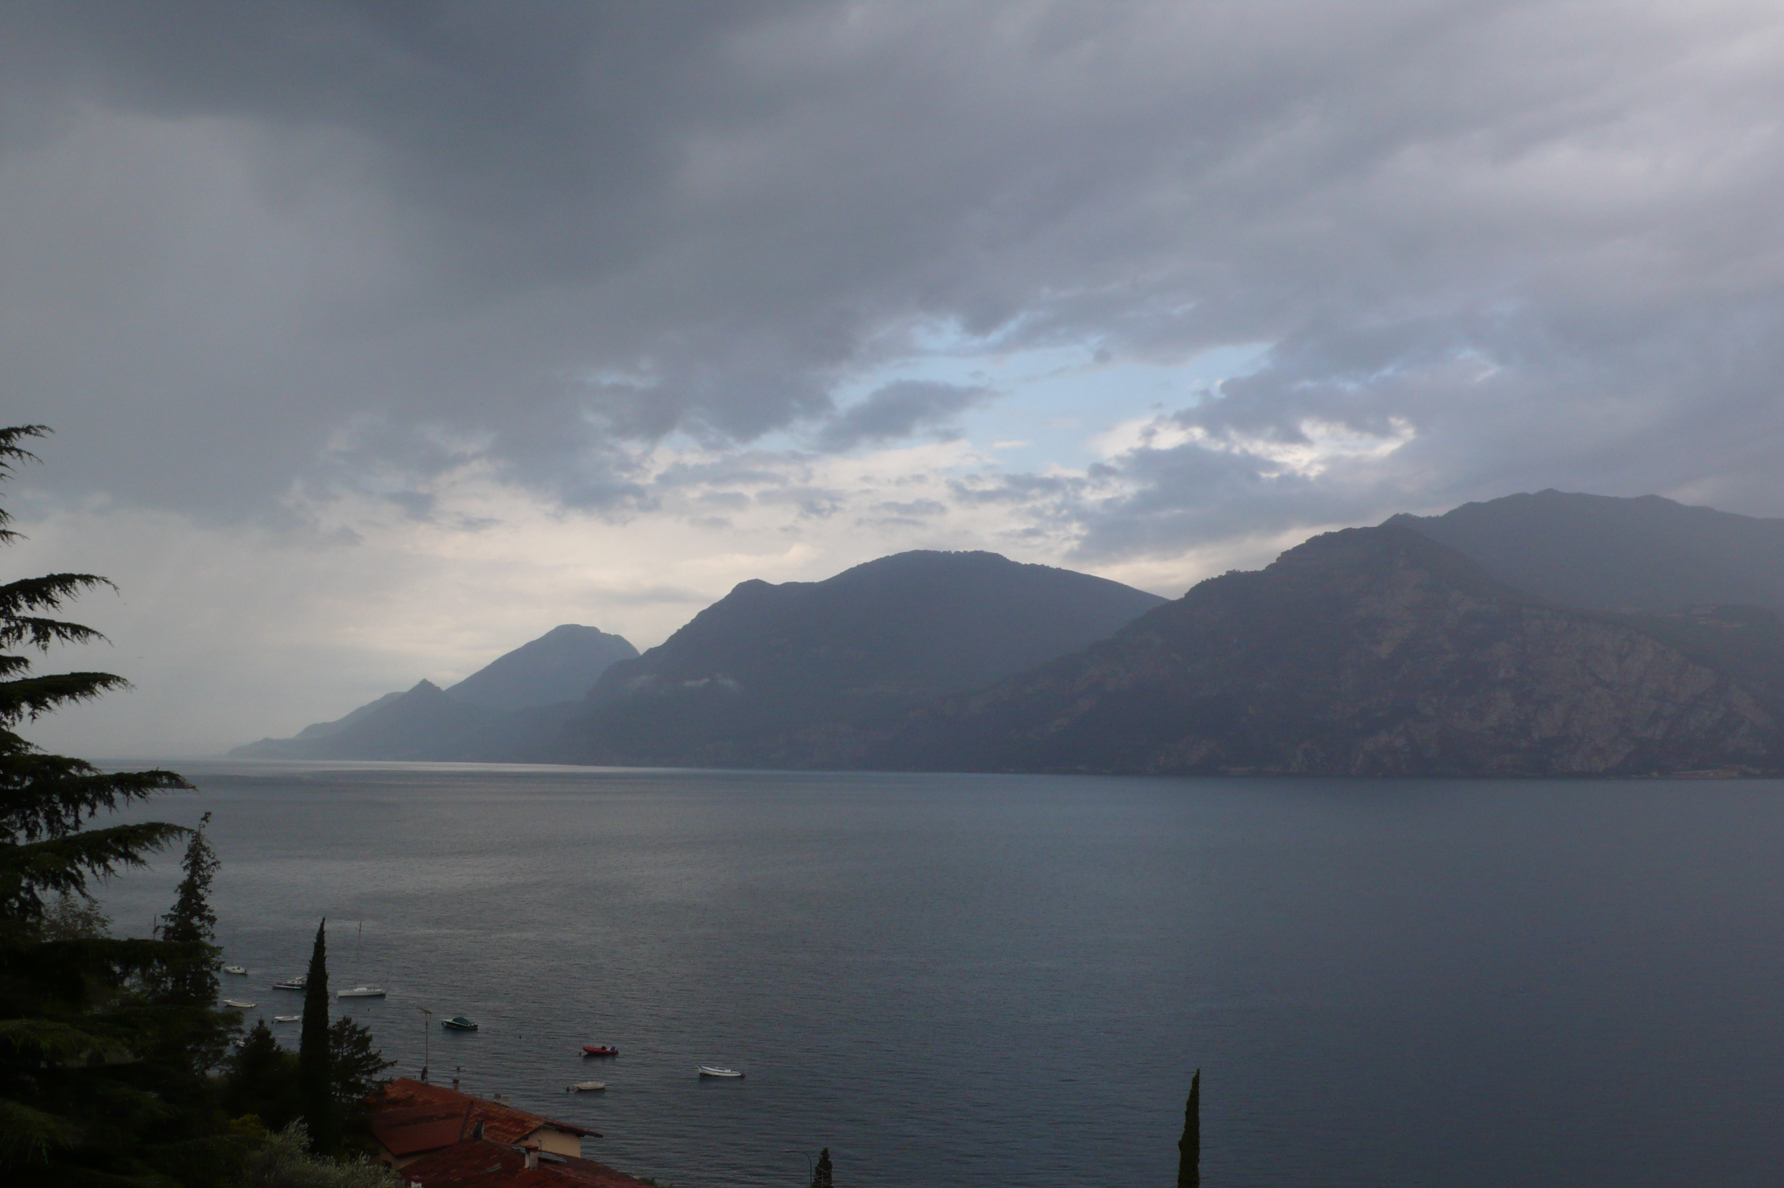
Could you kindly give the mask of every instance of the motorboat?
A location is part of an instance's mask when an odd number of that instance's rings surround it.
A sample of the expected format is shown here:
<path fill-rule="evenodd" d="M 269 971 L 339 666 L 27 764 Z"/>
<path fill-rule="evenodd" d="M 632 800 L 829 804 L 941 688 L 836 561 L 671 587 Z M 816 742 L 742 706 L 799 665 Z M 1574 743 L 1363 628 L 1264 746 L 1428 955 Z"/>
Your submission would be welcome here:
<path fill-rule="evenodd" d="M 619 1055 L 619 1050 L 616 1046 L 598 1045 L 583 1045 L 582 1050 L 584 1055 L 588 1057 L 613 1057 Z"/>
<path fill-rule="evenodd" d="M 307 975 L 298 975 L 289 979 L 273 983 L 273 989 L 296 991 L 305 991 L 307 987 Z"/>
<path fill-rule="evenodd" d="M 478 1031 L 477 1023 L 461 1015 L 456 1015 L 441 1021 L 441 1029 L 460 1031 Z"/>
<path fill-rule="evenodd" d="M 302 1016 L 297 1014 L 272 1016 L 275 1023 L 284 1023 L 297 1022 L 301 1020 Z"/>
<path fill-rule="evenodd" d="M 383 987 L 359 986 L 351 989 L 342 990 L 337 993 L 337 998 L 341 999 L 356 998 L 386 998 L 387 992 Z"/>
<path fill-rule="evenodd" d="M 241 976 L 245 976 L 249 973 L 245 967 L 238 965 L 229 965 L 223 967 L 222 972 L 226 974 Z"/>
<path fill-rule="evenodd" d="M 715 1066 L 698 1066 L 698 1072 L 700 1077 L 729 1078 L 742 1078 L 745 1074 L 740 1071 L 728 1068 Z"/>
<path fill-rule="evenodd" d="M 224 1006 L 234 1009 L 251 1009 L 255 1007 L 257 1003 L 250 1001 L 245 1001 L 226 998 L 222 1000 Z"/>
<path fill-rule="evenodd" d="M 570 1087 L 570 1091 L 581 1093 L 602 1091 L 607 1087 L 605 1082 L 592 1080 L 575 1083 Z"/>

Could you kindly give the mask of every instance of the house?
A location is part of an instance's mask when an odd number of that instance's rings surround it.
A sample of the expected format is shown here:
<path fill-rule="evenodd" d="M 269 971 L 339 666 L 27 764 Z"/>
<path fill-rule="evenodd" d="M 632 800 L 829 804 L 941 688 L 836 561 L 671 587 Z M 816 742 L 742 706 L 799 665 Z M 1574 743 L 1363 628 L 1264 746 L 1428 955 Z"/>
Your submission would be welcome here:
<path fill-rule="evenodd" d="M 648 1183 L 593 1161 L 548 1153 L 530 1145 L 519 1146 L 472 1138 L 412 1160 L 400 1171 L 407 1188 L 650 1188 Z"/>
<path fill-rule="evenodd" d="M 525 1147 L 554 1158 L 580 1160 L 583 1137 L 600 1137 L 597 1132 L 523 1111 L 501 1102 L 475 1097 L 458 1091 L 403 1077 L 389 1084 L 381 1095 L 370 1101 L 369 1128 L 380 1149 L 377 1160 L 387 1166 L 405 1171 L 418 1160 L 466 1142 L 479 1141 L 506 1149 Z"/>

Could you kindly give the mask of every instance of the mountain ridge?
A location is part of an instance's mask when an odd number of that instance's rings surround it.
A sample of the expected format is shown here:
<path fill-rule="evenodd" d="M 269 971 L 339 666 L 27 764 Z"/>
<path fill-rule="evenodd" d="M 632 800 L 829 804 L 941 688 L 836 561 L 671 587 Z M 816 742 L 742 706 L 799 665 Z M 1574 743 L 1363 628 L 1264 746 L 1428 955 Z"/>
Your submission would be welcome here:
<path fill-rule="evenodd" d="M 1285 553 L 1266 569 L 1211 578 L 1090 648 L 925 710 L 869 759 L 892 768 L 1153 774 L 1484 775 L 1631 774 L 1718 767 L 1776 768 L 1780 758 L 1779 716 L 1766 693 L 1618 616 L 1562 607 L 1500 582 L 1472 559 L 1401 524 L 1323 534 Z"/>

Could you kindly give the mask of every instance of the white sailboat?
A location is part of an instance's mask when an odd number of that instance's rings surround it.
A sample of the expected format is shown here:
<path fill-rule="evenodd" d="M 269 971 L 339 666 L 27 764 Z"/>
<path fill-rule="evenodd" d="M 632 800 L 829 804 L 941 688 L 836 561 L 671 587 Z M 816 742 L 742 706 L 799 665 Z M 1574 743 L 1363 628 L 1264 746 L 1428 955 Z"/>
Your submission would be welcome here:
<path fill-rule="evenodd" d="M 387 996 L 387 992 L 384 988 L 376 986 L 360 985 L 350 989 L 344 989 L 337 993 L 337 999 L 368 998 L 383 998 Z M 354 964 L 357 972 L 359 966 L 359 957 L 363 936 L 363 920 L 359 925 Z"/>

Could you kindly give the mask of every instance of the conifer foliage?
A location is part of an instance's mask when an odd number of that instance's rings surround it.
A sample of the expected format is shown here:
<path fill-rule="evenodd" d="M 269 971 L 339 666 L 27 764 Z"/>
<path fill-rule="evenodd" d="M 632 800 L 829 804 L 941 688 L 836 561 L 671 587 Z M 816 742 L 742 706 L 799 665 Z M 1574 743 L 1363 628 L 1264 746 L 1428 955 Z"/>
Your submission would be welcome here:
<path fill-rule="evenodd" d="M 318 1154 L 333 1154 L 338 1141 L 337 1113 L 332 1095 L 333 1077 L 329 1037 L 329 998 L 326 963 L 326 919 L 319 924 L 308 971 L 299 1050 L 299 1078 L 304 1118 L 313 1148 Z"/>
<path fill-rule="evenodd" d="M 1200 1188 L 1200 1167 L 1199 1067 L 1193 1075 L 1185 1110 L 1184 1128 L 1179 1143 L 1180 1157 L 1177 1181 L 1178 1188 Z"/>
<path fill-rule="evenodd" d="M 0 1183 L 166 1183 L 167 1161 L 208 1138 L 180 1107 L 201 1085 L 228 1016 L 214 1010 L 215 987 L 203 985 L 214 957 L 203 893 L 215 861 L 202 849 L 188 854 L 195 901 L 183 894 L 172 923 L 182 934 L 154 941 L 103 936 L 103 916 L 86 909 L 94 882 L 146 863 L 147 857 L 191 832 L 173 824 L 150 822 L 88 825 L 96 818 L 165 791 L 192 787 L 177 773 L 159 770 L 109 774 L 79 759 L 45 753 L 15 731 L 44 714 L 125 687 L 122 677 L 99 672 L 33 673 L 34 654 L 102 638 L 96 630 L 55 617 L 65 602 L 110 582 L 92 573 L 60 573 L 0 583 Z M 0 481 L 34 458 L 23 443 L 46 432 L 40 425 L 0 427 Z M 0 508 L 0 545 L 19 539 Z M 69 928 L 70 916 L 83 916 L 85 923 Z"/>

